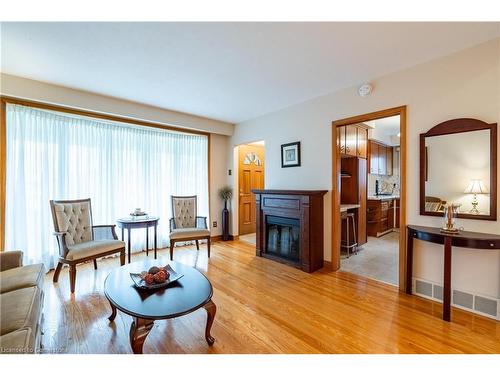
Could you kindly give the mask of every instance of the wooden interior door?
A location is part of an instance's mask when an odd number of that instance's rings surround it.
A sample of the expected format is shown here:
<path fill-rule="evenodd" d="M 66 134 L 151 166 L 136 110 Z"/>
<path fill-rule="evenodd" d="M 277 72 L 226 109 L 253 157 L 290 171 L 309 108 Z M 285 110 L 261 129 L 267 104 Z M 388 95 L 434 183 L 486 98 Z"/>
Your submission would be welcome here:
<path fill-rule="evenodd" d="M 255 197 L 251 190 L 254 189 L 264 189 L 264 147 L 256 145 L 240 145 L 239 150 L 239 234 L 242 235 L 256 232 L 256 210 Z"/>

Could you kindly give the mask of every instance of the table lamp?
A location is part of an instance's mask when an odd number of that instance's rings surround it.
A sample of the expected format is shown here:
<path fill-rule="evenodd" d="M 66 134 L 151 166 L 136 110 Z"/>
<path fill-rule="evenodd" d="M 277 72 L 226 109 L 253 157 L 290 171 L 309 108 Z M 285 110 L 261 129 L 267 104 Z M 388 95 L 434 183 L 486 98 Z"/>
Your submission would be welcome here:
<path fill-rule="evenodd" d="M 477 208 L 478 202 L 477 198 L 477 194 L 483 194 L 487 193 L 487 190 L 483 183 L 483 181 L 479 179 L 471 179 L 470 183 L 469 184 L 465 190 L 464 193 L 471 194 L 475 194 L 471 203 L 473 208 L 470 211 L 471 214 L 478 214 L 480 213 Z"/>

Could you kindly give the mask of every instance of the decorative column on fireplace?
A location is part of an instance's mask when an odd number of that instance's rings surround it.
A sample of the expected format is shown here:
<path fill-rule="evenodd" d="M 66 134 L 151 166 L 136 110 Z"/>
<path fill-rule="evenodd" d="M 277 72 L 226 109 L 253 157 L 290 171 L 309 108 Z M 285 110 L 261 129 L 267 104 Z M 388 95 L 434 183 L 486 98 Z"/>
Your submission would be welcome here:
<path fill-rule="evenodd" d="M 327 190 L 251 190 L 255 194 L 256 204 L 256 255 L 286 263 L 301 269 L 306 272 L 313 272 L 323 267 L 323 197 Z"/>

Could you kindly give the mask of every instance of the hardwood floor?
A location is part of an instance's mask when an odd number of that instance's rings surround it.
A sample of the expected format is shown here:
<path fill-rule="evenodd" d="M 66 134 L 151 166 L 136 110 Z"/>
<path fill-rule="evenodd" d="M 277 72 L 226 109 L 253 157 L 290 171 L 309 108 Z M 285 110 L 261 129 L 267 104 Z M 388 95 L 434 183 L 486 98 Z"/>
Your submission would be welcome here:
<path fill-rule="evenodd" d="M 207 275 L 213 285 L 217 313 L 211 334 L 217 339 L 212 348 L 205 343 L 204 332 L 206 314 L 203 309 L 176 319 L 156 322 L 144 345 L 144 353 L 500 353 L 500 322 L 454 309 L 451 324 L 441 320 L 441 305 L 418 297 L 401 294 L 395 287 L 348 273 L 321 271 L 311 274 L 265 259 L 255 257 L 254 247 L 244 241 L 214 242 L 210 261 L 207 257 L 205 244 L 197 253 L 195 246 L 176 248 L 174 260 L 194 266 Z M 78 267 L 75 296 L 70 297 L 68 269 L 63 269 L 58 284 L 52 284 L 52 272 L 46 275 L 46 290 L 42 341 L 46 352 L 61 353 L 131 353 L 128 337 L 132 318 L 119 312 L 113 324 L 108 322 L 110 307 L 102 291 L 104 281 L 109 271 L 119 266 L 119 259 L 98 260 L 98 270 L 94 271 L 92 262 Z M 168 250 L 159 250 L 159 262 L 168 260 Z M 133 256 L 132 261 L 145 257 L 143 253 Z"/>

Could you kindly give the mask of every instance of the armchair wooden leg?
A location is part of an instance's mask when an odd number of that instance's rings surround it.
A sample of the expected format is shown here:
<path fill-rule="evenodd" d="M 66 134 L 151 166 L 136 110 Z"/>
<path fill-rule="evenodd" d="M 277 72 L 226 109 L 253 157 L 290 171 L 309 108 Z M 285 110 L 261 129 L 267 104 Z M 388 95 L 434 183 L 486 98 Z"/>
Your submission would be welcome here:
<path fill-rule="evenodd" d="M 58 280 L 63 264 L 64 263 L 59 262 L 58 263 L 55 269 L 53 277 L 53 282 L 56 283 L 58 282 Z"/>
<path fill-rule="evenodd" d="M 123 249 L 120 253 L 120 264 L 121 266 L 125 265 L 125 260 L 126 262 L 125 255 L 125 249 Z"/>
<path fill-rule="evenodd" d="M 76 265 L 71 264 L 70 267 L 70 273 L 69 271 L 70 279 L 70 289 L 71 293 L 73 293 L 75 292 L 76 274 Z"/>
<path fill-rule="evenodd" d="M 170 260 L 173 260 L 173 255 L 175 242 L 174 240 L 170 240 Z"/>
<path fill-rule="evenodd" d="M 210 254 L 211 240 L 209 236 L 207 239 L 207 246 L 208 258 L 210 258 Z"/>
<path fill-rule="evenodd" d="M 199 250 L 199 240 L 195 240 L 196 244 L 197 250 Z"/>
<path fill-rule="evenodd" d="M 93 261 L 94 266 L 94 270 L 97 270 L 97 261 L 95 258 Z"/>

